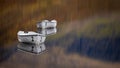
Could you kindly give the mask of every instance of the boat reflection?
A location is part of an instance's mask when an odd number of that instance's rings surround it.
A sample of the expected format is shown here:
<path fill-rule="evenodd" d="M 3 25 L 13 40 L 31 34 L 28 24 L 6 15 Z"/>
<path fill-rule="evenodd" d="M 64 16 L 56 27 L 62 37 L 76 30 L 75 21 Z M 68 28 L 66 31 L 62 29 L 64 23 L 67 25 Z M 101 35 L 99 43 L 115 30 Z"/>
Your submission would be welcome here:
<path fill-rule="evenodd" d="M 46 48 L 44 44 L 45 43 L 38 44 L 40 45 L 33 44 L 23 43 L 19 43 L 17 46 L 19 50 L 20 50 L 31 53 L 38 54 L 39 54 L 46 50 Z"/>

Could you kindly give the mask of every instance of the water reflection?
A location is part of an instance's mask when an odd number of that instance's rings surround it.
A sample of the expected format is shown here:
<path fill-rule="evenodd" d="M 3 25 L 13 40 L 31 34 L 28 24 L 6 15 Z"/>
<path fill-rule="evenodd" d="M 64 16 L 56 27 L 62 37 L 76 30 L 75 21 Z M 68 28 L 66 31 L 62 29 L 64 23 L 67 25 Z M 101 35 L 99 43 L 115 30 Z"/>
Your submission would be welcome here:
<path fill-rule="evenodd" d="M 20 43 L 17 45 L 18 49 L 23 51 L 32 53 L 39 54 L 46 50 L 46 48 L 44 44 L 44 43 L 39 44 L 39 45 L 34 44 L 30 44 Z"/>
<path fill-rule="evenodd" d="M 33 66 L 32 67 L 36 68 L 40 67 L 45 68 L 67 68 L 65 67 L 72 68 L 92 68 L 99 68 L 97 67 L 104 68 L 118 68 L 120 67 L 119 62 L 117 63 L 119 64 L 113 64 L 112 66 L 112 64 L 108 62 L 103 62 L 106 61 L 114 61 L 120 61 L 120 37 L 112 38 L 108 38 L 102 37 L 99 39 L 91 37 L 86 37 L 82 35 L 80 36 L 77 35 L 75 31 L 72 30 L 66 33 L 64 33 L 66 29 L 60 30 L 62 31 L 55 35 L 57 35 L 57 38 L 51 36 L 51 37 L 47 39 L 48 34 L 47 31 L 41 31 L 41 29 L 37 31 L 41 34 L 46 34 L 45 36 L 47 40 L 44 41 L 46 42 L 40 43 L 38 46 L 37 44 L 19 43 L 17 46 L 20 51 L 14 54 L 13 57 L 9 58 L 11 59 L 5 63 L 3 63 L 7 65 L 3 65 L 4 67 L 10 65 L 11 67 L 15 65 L 18 65 L 19 67 L 23 67 L 24 65 L 29 68 L 29 67 Z M 56 31 L 54 29 L 50 29 L 50 36 L 52 34 Z M 47 48 L 48 50 L 49 48 L 48 52 L 45 52 Z M 38 55 L 30 55 L 32 54 L 38 54 Z M 53 33 L 51 31 L 52 30 L 54 30 Z M 43 53 L 41 54 L 43 55 L 39 55 L 39 54 Z M 21 52 L 22 49 L 23 52 Z M 119 67 L 115 67 L 118 66 L 119 66 Z M 71 28 L 70 26 L 69 28 Z M 29 54 L 30 52 L 31 54 Z M 113 63 L 115 62 L 111 62 Z M 14 66 L 13 68 L 15 68 Z M 65 35 L 62 35 L 63 34 Z M 19 58 L 20 57 L 22 58 Z M 34 67 L 35 66 L 37 67 Z"/>
<path fill-rule="evenodd" d="M 18 50 L 22 50 L 22 51 L 36 54 L 40 54 L 42 52 L 46 50 L 45 44 L 44 43 L 47 36 L 51 35 L 56 34 L 57 30 L 56 28 L 52 28 L 48 29 L 38 29 L 38 33 L 33 32 L 36 34 L 34 35 L 24 35 L 20 36 L 19 34 L 18 39 L 20 42 L 17 46 L 18 48 Z"/>
<path fill-rule="evenodd" d="M 46 44 L 51 46 L 53 47 L 57 47 L 57 46 L 65 49 L 65 52 L 68 54 L 76 54 L 84 56 L 95 59 L 105 61 L 116 62 L 120 62 L 120 37 L 118 36 L 115 37 L 115 35 L 113 36 L 106 36 L 108 37 L 104 36 L 106 37 L 102 36 L 104 37 L 101 36 L 100 38 L 96 38 L 96 36 L 92 37 L 85 36 L 84 33 L 81 33 L 81 36 L 77 36 L 75 32 L 73 31 L 72 31 L 68 33 L 64 35 L 64 36 L 57 39 L 46 41 Z M 105 28 L 111 30 L 110 34 L 115 31 L 113 30 L 112 31 L 110 28 L 111 28 L 110 25 L 109 24 L 111 24 L 111 23 L 108 24 L 103 24 L 102 25 L 101 29 L 100 27 L 98 31 L 99 32 L 94 33 L 95 35 L 99 35 L 101 34 L 97 34 L 101 31 L 105 30 Z M 112 25 L 112 27 L 112 29 L 114 28 L 114 25 Z M 101 24 L 97 24 L 97 26 L 101 25 Z M 109 27 L 104 26 L 107 25 L 109 26 Z M 93 33 L 95 31 L 91 32 Z M 96 30 L 94 27 L 93 28 Z M 92 31 L 92 30 L 88 30 L 91 31 Z"/>

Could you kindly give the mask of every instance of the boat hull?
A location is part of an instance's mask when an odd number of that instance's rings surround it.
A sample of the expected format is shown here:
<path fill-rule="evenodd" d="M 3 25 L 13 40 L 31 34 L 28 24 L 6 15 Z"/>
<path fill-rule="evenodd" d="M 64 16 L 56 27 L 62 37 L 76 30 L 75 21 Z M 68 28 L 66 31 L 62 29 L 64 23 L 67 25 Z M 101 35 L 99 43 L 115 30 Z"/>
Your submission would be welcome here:
<path fill-rule="evenodd" d="M 42 29 L 47 28 L 52 28 L 57 26 L 57 22 L 53 22 L 45 21 L 40 22 L 42 23 L 37 23 L 37 28 L 44 28 Z"/>
<path fill-rule="evenodd" d="M 46 37 L 40 36 L 31 36 L 33 35 L 30 36 L 18 35 L 18 38 L 19 42 L 29 43 L 40 44 L 38 43 L 43 43 L 45 41 Z"/>

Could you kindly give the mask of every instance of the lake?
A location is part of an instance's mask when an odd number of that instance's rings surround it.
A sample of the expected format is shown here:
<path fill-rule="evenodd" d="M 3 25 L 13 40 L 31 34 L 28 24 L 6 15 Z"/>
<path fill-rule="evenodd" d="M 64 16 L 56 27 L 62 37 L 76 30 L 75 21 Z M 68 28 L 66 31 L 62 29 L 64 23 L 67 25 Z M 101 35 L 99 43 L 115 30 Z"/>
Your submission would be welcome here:
<path fill-rule="evenodd" d="M 37 46 L 33 44 L 28 44 L 16 42 L 12 44 L 8 47 L 1 47 L 0 50 L 0 67 L 3 68 L 22 68 L 20 67 L 27 68 L 41 68 L 39 67 L 46 68 L 88 68 L 119 68 L 120 66 L 120 40 L 119 31 L 117 32 L 115 32 L 117 26 L 118 27 L 119 26 L 119 22 L 111 22 L 107 23 L 106 21 L 104 22 L 99 21 L 98 23 L 95 21 L 91 21 L 94 23 L 88 23 L 88 21 L 84 23 L 82 23 L 79 21 L 73 21 L 75 22 L 70 22 L 67 24 L 66 24 L 56 27 L 57 33 L 54 33 L 54 29 L 53 32 L 54 34 L 46 36 L 46 38 L 45 42 Z M 39 29 L 38 32 L 41 32 Z M 51 32 L 52 34 L 52 29 Z M 36 30 L 37 32 L 37 29 Z"/>

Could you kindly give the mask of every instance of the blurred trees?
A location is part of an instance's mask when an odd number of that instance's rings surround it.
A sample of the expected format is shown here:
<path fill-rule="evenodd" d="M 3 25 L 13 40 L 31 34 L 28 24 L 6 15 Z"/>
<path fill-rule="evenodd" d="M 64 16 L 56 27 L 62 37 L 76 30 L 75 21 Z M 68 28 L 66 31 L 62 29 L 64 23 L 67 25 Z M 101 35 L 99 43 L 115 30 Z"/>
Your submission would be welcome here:
<path fill-rule="evenodd" d="M 16 34 L 18 30 L 35 30 L 36 22 L 45 19 L 50 19 L 48 20 L 54 19 L 58 20 L 59 24 L 66 21 L 70 21 L 83 19 L 96 14 L 102 13 L 119 12 L 120 10 L 120 4 L 119 6 L 120 0 L 0 0 L 0 44 L 8 43 L 9 42 L 13 41 L 17 39 L 17 35 Z"/>

